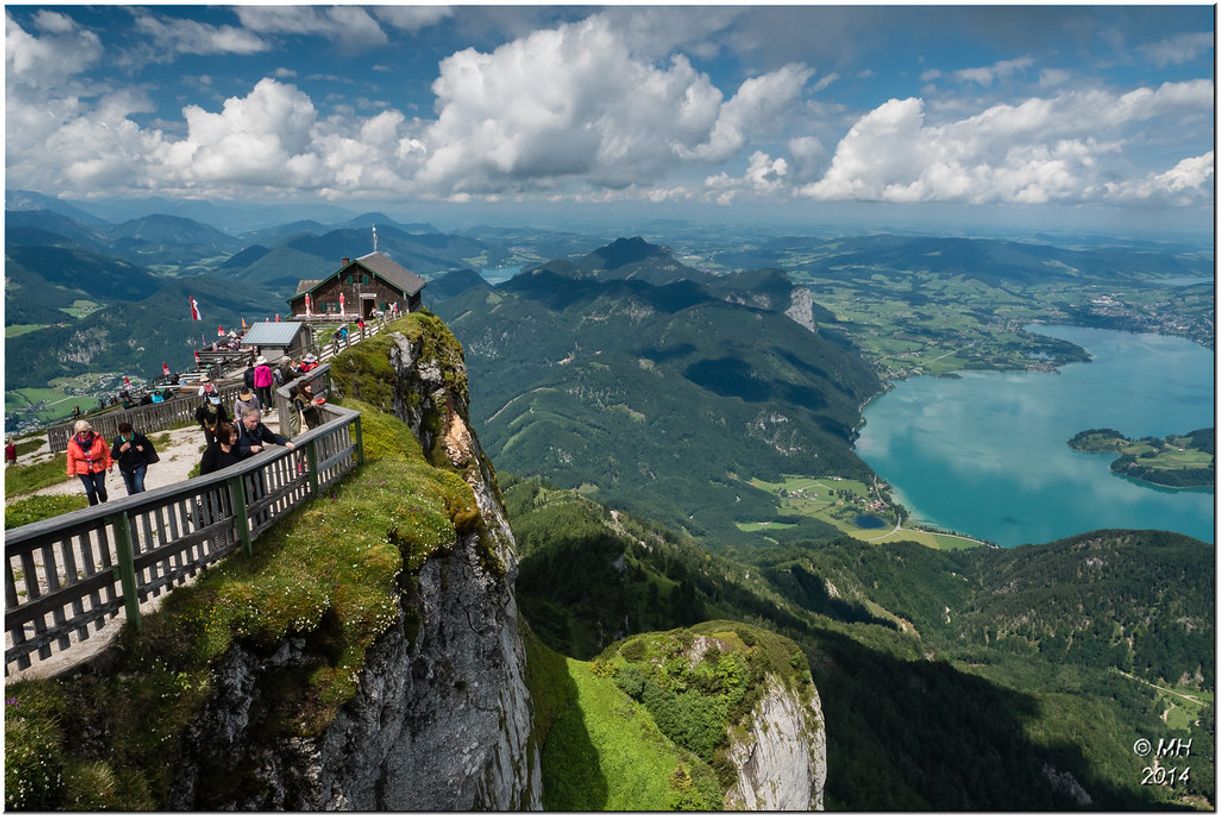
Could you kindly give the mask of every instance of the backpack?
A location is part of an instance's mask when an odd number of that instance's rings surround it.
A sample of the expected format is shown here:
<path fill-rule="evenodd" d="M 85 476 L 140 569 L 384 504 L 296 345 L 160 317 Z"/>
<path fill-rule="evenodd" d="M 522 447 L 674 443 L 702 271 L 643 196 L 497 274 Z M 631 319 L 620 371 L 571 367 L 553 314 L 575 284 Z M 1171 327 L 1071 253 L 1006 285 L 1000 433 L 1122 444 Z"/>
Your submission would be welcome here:
<path fill-rule="evenodd" d="M 252 390 L 254 387 L 254 367 L 250 366 L 245 370 L 243 380 L 244 378 L 244 384 Z"/>

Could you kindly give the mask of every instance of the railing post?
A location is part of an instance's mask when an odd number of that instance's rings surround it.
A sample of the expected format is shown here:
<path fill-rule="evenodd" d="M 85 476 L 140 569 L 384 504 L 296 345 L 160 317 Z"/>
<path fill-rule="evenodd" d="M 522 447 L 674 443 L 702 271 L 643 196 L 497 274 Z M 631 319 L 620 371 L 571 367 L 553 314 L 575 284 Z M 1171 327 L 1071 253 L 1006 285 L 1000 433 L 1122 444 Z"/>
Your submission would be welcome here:
<path fill-rule="evenodd" d="M 356 416 L 354 422 L 356 441 L 357 462 L 361 465 L 365 464 L 365 456 L 362 430 L 361 415 Z"/>
<path fill-rule="evenodd" d="M 246 555 L 252 555 L 253 551 L 250 533 L 246 496 L 243 476 L 236 476 L 226 480 L 234 512 L 234 522 L 242 548 Z"/>
<path fill-rule="evenodd" d="M 119 565 L 119 573 L 128 623 L 138 632 L 143 628 L 140 613 L 140 604 L 134 562 L 134 548 L 129 516 L 125 510 L 112 516 L 116 537 L 116 546 Z"/>
<path fill-rule="evenodd" d="M 320 488 L 317 456 L 316 447 L 316 440 L 312 439 L 305 445 L 305 453 L 309 475 L 310 495 L 315 498 L 318 497 Z"/>

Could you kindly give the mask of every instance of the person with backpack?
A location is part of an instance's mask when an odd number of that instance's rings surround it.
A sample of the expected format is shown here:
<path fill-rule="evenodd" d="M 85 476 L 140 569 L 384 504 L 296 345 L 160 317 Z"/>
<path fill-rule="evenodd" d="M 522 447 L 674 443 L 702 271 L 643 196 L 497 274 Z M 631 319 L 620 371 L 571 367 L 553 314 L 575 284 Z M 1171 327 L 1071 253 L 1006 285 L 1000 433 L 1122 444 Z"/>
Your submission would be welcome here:
<path fill-rule="evenodd" d="M 129 496 L 145 491 L 144 482 L 148 465 L 159 461 L 159 457 L 150 440 L 142 434 L 135 432 L 133 426 L 128 422 L 123 422 L 118 425 L 118 434 L 110 452 L 111 456 L 117 463 Z"/>
<path fill-rule="evenodd" d="M 217 426 L 221 423 L 228 422 L 230 418 L 221 402 L 221 397 L 212 384 L 208 382 L 204 403 L 196 409 L 195 418 L 204 433 L 206 443 L 209 447 L 215 443 Z"/>
<path fill-rule="evenodd" d="M 78 477 L 84 486 L 90 506 L 95 506 L 108 500 L 108 495 L 105 483 L 106 472 L 114 467 L 109 448 L 100 434 L 94 432 L 89 422 L 84 420 L 79 420 L 73 425 L 74 433 L 67 445 L 66 455 L 67 475 L 68 479 Z"/>

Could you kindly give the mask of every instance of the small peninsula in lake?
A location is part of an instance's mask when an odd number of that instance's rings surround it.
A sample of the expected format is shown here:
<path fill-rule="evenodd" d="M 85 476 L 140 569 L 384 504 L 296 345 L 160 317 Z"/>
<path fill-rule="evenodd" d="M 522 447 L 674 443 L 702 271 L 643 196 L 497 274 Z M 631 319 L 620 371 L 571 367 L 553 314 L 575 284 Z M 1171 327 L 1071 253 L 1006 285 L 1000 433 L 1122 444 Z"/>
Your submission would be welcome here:
<path fill-rule="evenodd" d="M 1174 487 L 1214 487 L 1214 427 L 1195 430 L 1183 435 L 1170 435 L 1163 439 L 1149 437 L 1133 440 L 1110 428 L 1083 430 L 1068 441 L 1070 448 L 1084 452 L 1114 452 L 1119 456 L 1111 465 L 1112 472 L 1159 486 Z"/>

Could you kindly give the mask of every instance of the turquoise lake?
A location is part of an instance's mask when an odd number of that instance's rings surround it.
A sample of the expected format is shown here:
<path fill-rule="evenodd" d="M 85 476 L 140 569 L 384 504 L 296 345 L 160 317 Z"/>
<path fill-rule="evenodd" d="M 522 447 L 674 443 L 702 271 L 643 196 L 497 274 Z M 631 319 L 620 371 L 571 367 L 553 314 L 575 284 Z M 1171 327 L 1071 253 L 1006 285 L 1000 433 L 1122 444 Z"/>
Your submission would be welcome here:
<path fill-rule="evenodd" d="M 1214 543 L 1214 494 L 1212 490 L 1172 490 L 1143 485 L 1110 473 L 1111 456 L 1079 453 L 1066 446 L 1073 434 L 1089 428 L 1113 428 L 1132 438 L 1183 433 L 1214 424 L 1214 353 L 1185 339 L 1070 326 L 1031 326 L 1028 330 L 1073 342 L 1088 350 L 1094 361 L 1064 365 L 1060 373 L 963 371 L 960 379 L 919 377 L 903 381 L 865 408 L 866 423 L 855 446 L 860 455 L 893 489 L 916 520 L 979 537 L 1004 546 L 1046 542 L 1097 528 L 1163 529 L 1184 533 Z"/>

